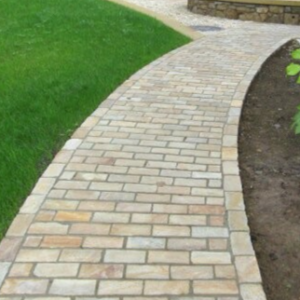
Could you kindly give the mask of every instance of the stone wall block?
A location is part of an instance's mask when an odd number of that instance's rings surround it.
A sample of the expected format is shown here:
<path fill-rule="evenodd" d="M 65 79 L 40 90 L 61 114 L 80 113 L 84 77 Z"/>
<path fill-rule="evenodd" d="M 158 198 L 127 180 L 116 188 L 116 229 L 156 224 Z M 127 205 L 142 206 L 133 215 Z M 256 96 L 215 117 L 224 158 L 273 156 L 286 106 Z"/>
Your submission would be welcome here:
<path fill-rule="evenodd" d="M 268 13 L 269 9 L 267 6 L 260 6 L 256 8 L 257 13 L 261 13 L 259 14 L 263 13 L 266 14 L 264 13 Z"/>
<path fill-rule="evenodd" d="M 273 13 L 278 14 L 282 14 L 284 11 L 284 7 L 276 6 L 270 6 L 270 12 Z"/>
<path fill-rule="evenodd" d="M 284 16 L 284 23 L 287 24 L 291 24 L 295 25 L 299 24 L 299 15 L 297 14 L 292 14 L 286 13 Z"/>

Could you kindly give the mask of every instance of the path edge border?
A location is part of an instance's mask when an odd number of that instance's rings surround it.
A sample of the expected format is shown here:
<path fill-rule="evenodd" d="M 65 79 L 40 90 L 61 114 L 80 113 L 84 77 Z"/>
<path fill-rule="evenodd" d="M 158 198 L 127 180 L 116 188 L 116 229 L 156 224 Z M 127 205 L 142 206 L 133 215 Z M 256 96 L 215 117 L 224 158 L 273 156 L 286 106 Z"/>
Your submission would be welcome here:
<path fill-rule="evenodd" d="M 245 75 L 243 79 L 238 85 L 230 106 L 225 130 L 223 135 L 222 152 L 222 157 L 224 180 L 224 188 L 226 203 L 226 207 L 230 232 L 230 241 L 234 259 L 234 264 L 237 272 L 237 276 L 241 294 L 243 300 L 267 300 L 264 288 L 259 265 L 257 259 L 257 255 L 254 249 L 250 234 L 250 230 L 248 226 L 248 217 L 246 213 L 244 195 L 240 173 L 239 160 L 239 148 L 238 141 L 242 112 L 246 97 L 251 86 L 254 80 L 270 57 L 276 53 L 280 48 L 290 41 L 299 38 L 295 36 L 283 39 L 271 47 L 268 52 L 263 54 L 254 62 Z M 226 167 L 226 162 L 234 161 L 238 168 L 238 176 L 232 176 L 230 171 Z M 235 182 L 237 188 L 233 189 L 226 189 L 226 182 Z"/>
<path fill-rule="evenodd" d="M 200 33 L 190 28 L 171 18 L 164 15 L 150 10 L 141 6 L 131 3 L 130 3 L 125 0 L 106 0 L 108 1 L 116 4 L 121 5 L 138 12 L 149 16 L 161 22 L 165 25 L 182 34 L 192 39 L 193 40 L 197 40 L 203 37 L 204 36 Z"/>

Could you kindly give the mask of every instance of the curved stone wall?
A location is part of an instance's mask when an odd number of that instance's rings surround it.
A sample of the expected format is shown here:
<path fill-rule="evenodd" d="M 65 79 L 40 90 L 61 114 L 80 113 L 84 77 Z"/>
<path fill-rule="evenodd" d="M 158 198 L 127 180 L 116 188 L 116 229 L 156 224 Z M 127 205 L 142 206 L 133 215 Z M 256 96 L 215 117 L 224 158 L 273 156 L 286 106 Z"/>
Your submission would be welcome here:
<path fill-rule="evenodd" d="M 260 22 L 289 24 L 300 25 L 300 1 L 274 0 L 238 0 L 226 1 L 220 0 L 216 1 L 210 0 L 188 0 L 188 9 L 199 14 L 212 16 L 232 19 L 247 20 Z"/>

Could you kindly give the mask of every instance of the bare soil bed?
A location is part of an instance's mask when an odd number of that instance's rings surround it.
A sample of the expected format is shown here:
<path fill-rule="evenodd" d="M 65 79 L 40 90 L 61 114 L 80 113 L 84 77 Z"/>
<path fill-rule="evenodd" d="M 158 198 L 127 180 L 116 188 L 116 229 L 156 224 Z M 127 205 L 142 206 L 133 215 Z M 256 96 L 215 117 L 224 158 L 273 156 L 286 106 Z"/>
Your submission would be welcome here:
<path fill-rule="evenodd" d="M 267 61 L 251 86 L 246 99 L 242 116 L 239 138 L 239 159 L 246 205 L 252 239 L 259 263 L 263 279 L 264 288 L 269 300 L 300 300 L 300 135 L 295 136 L 291 128 L 291 119 L 296 112 L 296 108 L 300 103 L 300 85 L 295 84 L 295 78 L 286 78 L 285 73 L 285 68 L 291 60 L 290 52 L 300 45 L 294 41 L 287 44 L 271 57 Z"/>

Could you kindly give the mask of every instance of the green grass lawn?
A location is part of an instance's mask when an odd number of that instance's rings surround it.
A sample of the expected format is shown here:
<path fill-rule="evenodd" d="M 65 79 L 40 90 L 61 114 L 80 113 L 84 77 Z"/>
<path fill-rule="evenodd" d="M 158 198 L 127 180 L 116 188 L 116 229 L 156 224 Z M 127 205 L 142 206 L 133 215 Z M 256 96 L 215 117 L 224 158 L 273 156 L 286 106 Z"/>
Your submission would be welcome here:
<path fill-rule="evenodd" d="M 186 43 L 190 40 L 156 21 L 148 17 L 103 0 L 0 0 L 0 239 L 3 235 L 26 197 L 30 192 L 38 178 L 56 153 L 71 134 L 98 105 L 119 85 L 132 74 L 146 64 L 165 53 Z"/>

